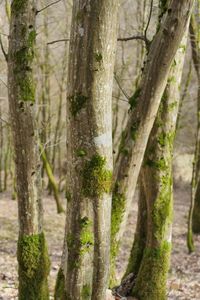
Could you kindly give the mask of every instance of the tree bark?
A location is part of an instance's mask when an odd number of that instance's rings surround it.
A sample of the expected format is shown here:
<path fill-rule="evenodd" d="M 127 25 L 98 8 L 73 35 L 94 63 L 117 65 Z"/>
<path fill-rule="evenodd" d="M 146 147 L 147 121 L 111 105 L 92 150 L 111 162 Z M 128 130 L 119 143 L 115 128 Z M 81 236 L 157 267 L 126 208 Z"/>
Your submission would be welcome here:
<path fill-rule="evenodd" d="M 35 21 L 36 11 L 34 1 L 25 1 L 13 0 L 11 7 L 11 17 L 8 60 L 8 79 L 9 105 L 14 146 L 15 156 L 15 163 L 17 187 L 19 226 L 19 232 L 17 256 L 19 267 L 18 271 L 19 277 L 19 299 L 22 300 L 45 300 L 49 298 L 47 282 L 47 278 L 49 271 L 49 262 L 43 229 L 42 214 L 42 208 L 40 184 L 40 170 L 39 151 L 37 143 L 37 133 L 34 122 L 35 91 L 32 68 L 33 66 L 35 40 L 36 36 L 35 25 Z"/>
<path fill-rule="evenodd" d="M 148 54 L 140 87 L 132 98 L 132 108 L 126 128 L 122 135 L 119 157 L 114 170 L 114 177 L 115 187 L 113 195 L 113 203 L 112 216 L 117 215 L 117 221 L 112 221 L 112 245 L 115 245 L 111 250 L 111 258 L 115 257 L 117 254 L 116 248 L 123 234 L 132 199 L 134 194 L 140 170 L 148 140 L 158 109 L 167 81 L 171 64 L 182 39 L 190 16 L 194 0 L 172 0 L 167 11 L 165 19 L 158 32 L 151 43 L 150 49 Z"/>
<path fill-rule="evenodd" d="M 166 284 L 169 265 L 171 246 L 172 224 L 173 205 L 172 170 L 173 144 L 175 133 L 180 97 L 180 88 L 187 41 L 187 27 L 186 33 L 178 50 L 171 68 L 167 86 L 163 95 L 161 103 L 148 143 L 141 172 L 142 176 L 142 181 L 144 185 L 144 199 L 140 199 L 140 202 L 146 201 L 147 215 L 144 219 L 147 223 L 146 228 L 146 238 L 145 247 L 142 251 L 142 257 L 140 257 L 136 251 L 138 246 L 135 239 L 132 251 L 133 254 L 129 262 L 128 270 L 135 274 L 136 278 L 132 293 L 140 299 L 145 300 L 152 300 L 157 299 L 162 300 L 166 299 Z M 134 263 L 139 260 L 139 266 Z M 138 215 L 139 219 L 143 216 Z"/>
<path fill-rule="evenodd" d="M 112 164 L 112 91 L 113 72 L 117 34 L 117 16 L 119 3 L 115 0 L 95 0 L 91 1 L 79 0 L 73 2 L 73 9 L 70 45 L 68 83 L 67 112 L 67 159 L 68 163 L 67 170 L 67 206 L 66 227 L 64 249 L 61 268 L 57 280 L 55 299 L 71 299 L 75 300 L 84 299 L 100 300 L 105 299 L 105 295 L 109 272 L 110 228 L 111 206 Z"/>
<path fill-rule="evenodd" d="M 190 26 L 190 37 L 192 52 L 192 57 L 193 63 L 197 76 L 197 83 L 198 87 L 197 98 L 197 120 L 196 139 L 196 143 L 194 159 L 192 179 L 191 190 L 191 202 L 189 215 L 188 226 L 188 248 L 191 253 L 194 249 L 192 232 L 200 234 L 200 175 L 200 88 L 199 90 L 200 84 L 200 42 L 198 34 L 198 25 L 195 19 L 194 14 L 191 19 Z"/>

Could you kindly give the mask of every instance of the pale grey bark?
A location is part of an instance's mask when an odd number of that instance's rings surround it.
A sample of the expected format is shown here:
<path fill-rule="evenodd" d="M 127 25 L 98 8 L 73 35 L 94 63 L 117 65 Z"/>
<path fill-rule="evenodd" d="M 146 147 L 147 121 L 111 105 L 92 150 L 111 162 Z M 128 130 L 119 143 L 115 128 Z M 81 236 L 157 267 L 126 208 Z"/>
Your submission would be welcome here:
<path fill-rule="evenodd" d="M 186 27 L 186 33 L 175 56 L 168 79 L 167 86 L 163 95 L 159 109 L 148 143 L 141 172 L 140 179 L 142 182 L 142 189 L 143 193 L 140 194 L 139 202 L 138 219 L 137 228 L 126 274 L 126 276 L 131 273 L 134 274 L 134 281 L 132 289 L 132 294 L 142 299 L 152 300 L 157 299 L 161 300 L 166 299 L 166 283 L 169 266 L 171 247 L 173 204 L 173 191 L 172 168 L 173 146 L 176 128 L 176 122 L 178 113 L 180 98 L 180 87 L 185 56 L 185 51 L 187 43 L 187 34 L 188 30 Z M 143 220 L 144 227 L 141 228 L 142 220 Z M 141 210 L 141 206 L 147 209 Z"/>
<path fill-rule="evenodd" d="M 65 278 L 65 299 L 86 299 L 100 300 L 105 299 L 105 293 L 108 279 L 109 267 L 110 233 L 111 197 L 112 170 L 113 166 L 112 157 L 112 91 L 113 73 L 117 33 L 117 16 L 119 3 L 115 0 L 88 1 L 80 0 L 73 3 L 73 10 L 69 57 L 67 112 L 67 193 L 68 198 L 67 205 L 65 244 L 61 268 Z M 60 294 L 56 293 L 56 299 L 61 299 Z"/>
<path fill-rule="evenodd" d="M 37 132 L 35 127 L 34 110 L 35 103 L 34 86 L 32 71 L 32 62 L 35 40 L 35 15 L 34 0 L 19 7 L 19 1 L 12 1 L 12 15 L 10 29 L 9 49 L 8 60 L 8 82 L 9 104 L 14 145 L 16 169 L 19 210 L 20 232 L 23 234 L 33 234 L 41 232 L 42 226 L 40 183 L 40 173 L 39 150 L 37 143 Z"/>
<path fill-rule="evenodd" d="M 34 300 L 38 299 L 45 300 L 49 299 L 47 279 L 49 271 L 49 262 L 43 229 L 42 215 L 43 217 L 40 183 L 41 183 L 39 150 L 37 142 L 37 132 L 35 124 L 35 86 L 32 69 L 33 65 L 35 41 L 36 37 L 35 24 L 36 10 L 34 1 L 25 1 L 13 0 L 11 6 L 11 14 L 8 59 L 8 87 L 10 118 L 11 126 L 13 137 L 16 178 L 18 205 L 19 235 L 17 251 L 19 283 L 19 300 Z"/>
<path fill-rule="evenodd" d="M 194 14 L 191 19 L 190 26 L 190 37 L 192 52 L 192 59 L 195 70 L 197 77 L 197 83 L 198 87 L 197 96 L 197 116 L 196 141 L 194 159 L 192 178 L 191 187 L 191 201 L 189 214 L 188 221 L 188 234 L 187 239 L 189 252 L 194 251 L 194 248 L 192 232 L 200 234 L 200 196 L 199 198 L 200 192 L 200 40 L 198 28 L 198 23 L 195 19 Z"/>
<path fill-rule="evenodd" d="M 139 94 L 135 102 L 135 107 L 130 113 L 129 119 L 125 130 L 123 136 L 121 147 L 122 150 L 119 156 L 114 172 L 114 180 L 117 186 L 117 195 L 123 196 L 125 202 L 119 216 L 120 223 L 119 228 L 115 237 L 116 243 L 120 240 L 123 234 L 129 210 L 136 186 L 147 143 L 158 109 L 167 81 L 171 64 L 182 39 L 190 16 L 194 0 L 175 0 L 170 3 L 169 9 L 167 10 L 165 19 L 158 32 L 153 40 L 147 57 Z"/>

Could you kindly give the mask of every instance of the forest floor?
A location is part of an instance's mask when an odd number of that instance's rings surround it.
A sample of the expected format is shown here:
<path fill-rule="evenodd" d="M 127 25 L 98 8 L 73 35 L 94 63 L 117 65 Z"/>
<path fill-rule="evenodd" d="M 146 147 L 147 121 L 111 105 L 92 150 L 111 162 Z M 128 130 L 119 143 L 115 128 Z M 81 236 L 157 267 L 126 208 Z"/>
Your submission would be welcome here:
<path fill-rule="evenodd" d="M 180 183 L 178 188 L 176 183 L 174 196 L 175 200 L 175 207 L 173 231 L 173 248 L 168 283 L 168 299 L 173 300 L 200 300 L 200 237 L 195 237 L 196 252 L 190 255 L 187 250 L 186 243 L 187 217 L 190 193 L 189 184 Z M 17 217 L 17 202 L 10 199 L 10 194 L 6 193 L 0 195 L 0 300 L 8 300 L 17 299 L 17 271 L 16 250 L 18 226 Z M 51 262 L 52 262 L 49 279 L 49 283 L 51 295 L 53 295 L 56 275 L 59 267 L 64 233 L 64 228 L 65 218 L 64 214 L 57 216 L 54 200 L 49 196 L 44 198 L 45 228 L 48 244 Z M 133 205 L 133 210 L 129 218 L 129 222 L 126 233 L 122 242 L 122 250 L 117 265 L 118 267 L 119 277 L 123 274 L 126 264 L 130 249 L 130 241 L 134 233 L 134 225 L 136 218 L 136 214 L 137 206 L 135 201 Z"/>

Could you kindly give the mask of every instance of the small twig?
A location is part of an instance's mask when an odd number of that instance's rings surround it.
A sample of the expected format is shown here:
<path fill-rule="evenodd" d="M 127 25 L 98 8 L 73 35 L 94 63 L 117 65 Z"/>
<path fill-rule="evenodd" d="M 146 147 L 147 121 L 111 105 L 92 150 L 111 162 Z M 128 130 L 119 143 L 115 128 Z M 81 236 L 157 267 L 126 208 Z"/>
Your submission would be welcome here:
<path fill-rule="evenodd" d="M 37 14 L 41 12 L 54 5 L 61 1 L 62 0 L 59 0 L 55 1 L 49 4 L 43 8 L 41 9 L 36 11 L 36 15 Z"/>
<path fill-rule="evenodd" d="M 145 40 L 145 36 L 139 35 L 135 35 L 137 36 L 133 36 L 125 38 L 119 38 L 116 40 L 120 41 L 124 41 L 137 40 L 141 40 L 147 42 Z"/>
<path fill-rule="evenodd" d="M 0 38 L 0 46 L 3 54 L 7 63 L 8 60 L 8 56 L 4 48 L 1 37 Z"/>
<path fill-rule="evenodd" d="M 61 39 L 52 41 L 47 43 L 47 45 L 51 45 L 59 42 L 67 42 L 71 40 L 69 39 L 65 38 L 67 39 Z"/>
<path fill-rule="evenodd" d="M 126 92 L 125 92 L 120 83 L 116 74 L 115 72 L 114 77 L 119 88 L 127 99 L 129 102 L 130 98 Z"/>
<path fill-rule="evenodd" d="M 147 23 L 146 27 L 144 31 L 144 35 L 146 42 L 148 40 L 147 37 L 147 32 L 150 24 L 153 8 L 153 0 L 151 0 L 150 11 Z"/>
<path fill-rule="evenodd" d="M 7 84 L 0 78 L 0 80 L 4 85 L 7 89 L 8 88 Z"/>
<path fill-rule="evenodd" d="M 139 36 L 135 35 L 137 36 L 133 36 L 125 38 L 119 38 L 116 40 L 121 41 L 126 41 L 124 42 L 128 41 L 135 40 L 140 40 L 144 41 L 146 46 L 147 50 L 149 49 L 150 42 L 145 35 L 137 35 Z"/>

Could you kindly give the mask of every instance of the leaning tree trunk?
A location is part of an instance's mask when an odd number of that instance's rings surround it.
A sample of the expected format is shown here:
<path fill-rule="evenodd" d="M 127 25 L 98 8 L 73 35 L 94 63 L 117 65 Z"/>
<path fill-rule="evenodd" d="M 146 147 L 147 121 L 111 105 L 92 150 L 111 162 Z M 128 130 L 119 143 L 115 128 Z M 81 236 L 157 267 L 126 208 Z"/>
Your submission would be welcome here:
<path fill-rule="evenodd" d="M 58 274 L 55 299 L 71 299 L 75 300 L 84 299 L 100 300 L 105 299 L 105 295 L 109 271 L 110 231 L 111 205 L 112 163 L 112 87 L 115 50 L 116 44 L 118 1 L 114 0 L 95 0 L 91 1 L 79 0 L 74 2 L 73 9 L 69 61 L 67 109 L 67 159 L 68 163 L 67 170 L 67 208 L 65 242 L 61 268 Z M 65 290 L 63 296 L 63 285 Z"/>
<path fill-rule="evenodd" d="M 9 106 L 11 117 L 11 124 L 14 144 L 17 186 L 19 227 L 18 250 L 17 249 L 19 284 L 19 300 L 44 300 L 49 299 L 48 291 L 47 278 L 49 271 L 49 262 L 42 223 L 42 208 L 40 186 L 40 172 L 39 149 L 37 143 L 37 133 L 34 122 L 35 90 L 32 70 L 33 66 L 35 38 L 36 38 L 35 23 L 36 9 L 33 1 L 27 1 L 13 0 L 11 7 L 11 19 L 9 41 L 8 66 L 8 80 Z"/>
<path fill-rule="evenodd" d="M 140 245 L 137 240 L 141 241 L 141 237 L 136 239 L 134 243 L 128 267 L 128 271 L 135 274 L 136 279 L 131 293 L 143 300 L 153 300 L 157 299 L 162 300 L 166 299 L 166 285 L 169 263 L 171 247 L 172 219 L 173 208 L 172 169 L 173 143 L 175 135 L 176 125 L 180 96 L 180 91 L 179 89 L 181 82 L 187 39 L 186 34 L 175 57 L 168 80 L 167 86 L 163 95 L 161 103 L 148 143 L 141 172 L 142 181 L 144 186 L 144 199 L 140 199 L 141 202 L 146 201 L 147 215 L 144 219 L 146 220 L 146 241 L 144 249 L 140 249 L 139 253 L 136 251 Z M 139 219 L 142 217 L 139 215 Z M 137 260 L 137 266 L 135 263 Z"/>
<path fill-rule="evenodd" d="M 191 190 L 192 190 L 191 195 L 191 203 L 189 215 L 188 226 L 188 248 L 191 253 L 194 249 L 192 234 L 192 232 L 200 234 L 200 40 L 198 30 L 198 25 L 196 21 L 194 16 L 192 16 L 190 24 L 190 36 L 192 52 L 192 56 L 193 62 L 197 76 L 197 83 L 198 87 L 197 98 L 197 123 L 196 140 L 195 157 L 193 167 L 192 183 Z"/>
<path fill-rule="evenodd" d="M 122 135 L 119 157 L 114 172 L 114 178 L 115 186 L 113 196 L 112 223 L 112 243 L 111 256 L 113 261 L 117 253 L 118 244 L 123 234 L 132 199 L 134 194 L 141 165 L 148 140 L 158 109 L 167 81 L 171 64 L 182 39 L 192 10 L 194 0 L 173 0 L 166 11 L 166 17 L 158 32 L 152 42 L 150 48 L 146 61 L 145 67 L 142 80 L 140 87 L 132 98 L 131 103 L 132 108 L 126 128 Z"/>

